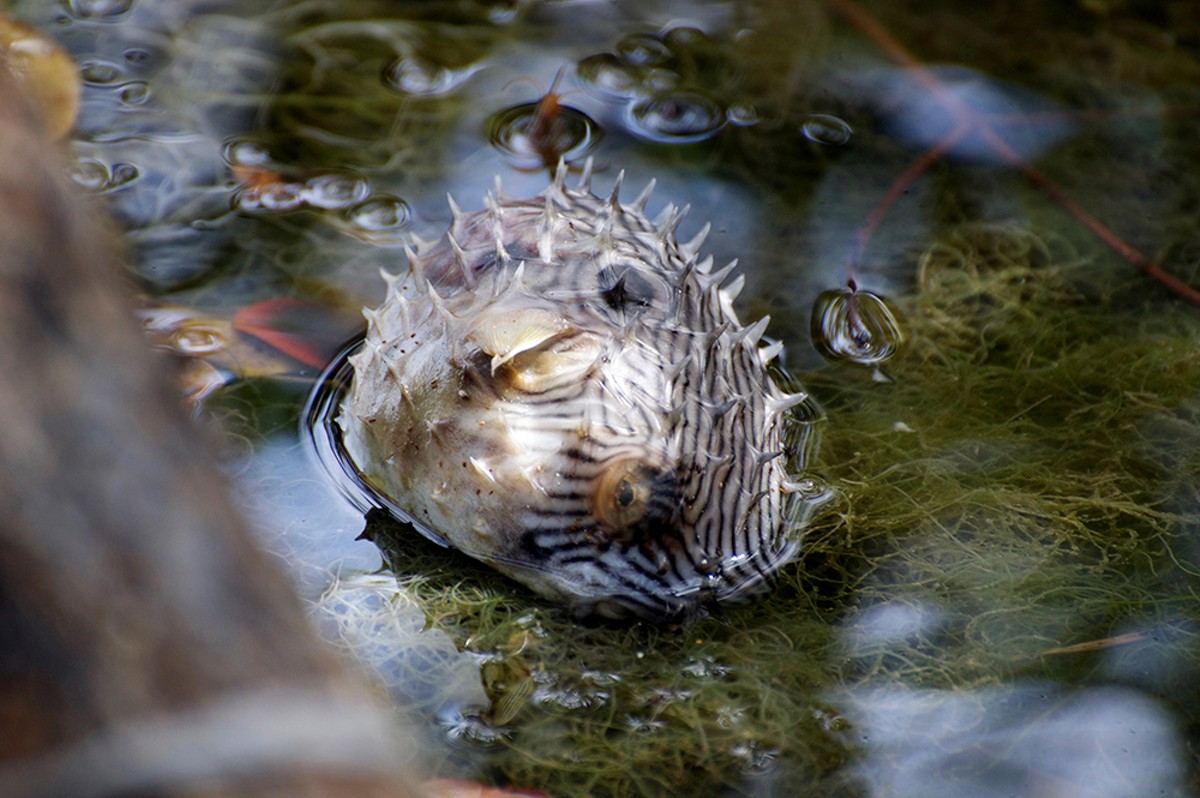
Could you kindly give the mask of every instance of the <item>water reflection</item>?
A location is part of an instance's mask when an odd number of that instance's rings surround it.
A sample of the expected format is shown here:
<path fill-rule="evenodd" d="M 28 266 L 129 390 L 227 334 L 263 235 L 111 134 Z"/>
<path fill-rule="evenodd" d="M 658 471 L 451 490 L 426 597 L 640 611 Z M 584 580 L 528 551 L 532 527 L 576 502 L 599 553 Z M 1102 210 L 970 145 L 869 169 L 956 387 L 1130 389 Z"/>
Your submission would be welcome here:
<path fill-rule="evenodd" d="M 1028 90 L 999 81 L 963 66 L 927 67 L 920 72 L 898 69 L 877 71 L 865 70 L 849 78 L 864 103 L 877 111 L 891 135 L 917 148 L 945 147 L 944 156 L 981 163 L 1011 164 L 1011 159 L 999 150 L 984 125 L 1001 131 L 1006 147 L 1027 161 L 1075 132 L 1078 127 L 1064 108 Z M 931 76 L 935 83 L 931 85 L 925 76 Z"/>
<path fill-rule="evenodd" d="M 970 690 L 928 690 L 894 686 L 866 687 L 835 697 L 851 726 L 847 734 L 863 754 L 853 769 L 867 796 L 938 798 L 1041 798 L 1045 796 L 1123 798 L 1185 794 L 1186 750 L 1176 730 L 1176 720 L 1158 702 L 1137 691 L 1113 686 L 1072 691 L 1041 683 L 1018 683 L 1007 686 Z"/>
<path fill-rule="evenodd" d="M 867 657 L 883 651 L 890 651 L 902 646 L 915 645 L 934 637 L 943 627 L 947 614 L 934 603 L 921 601 L 888 601 L 872 605 L 862 610 L 847 626 L 844 632 L 844 644 L 848 655 L 852 657 Z"/>
<path fill-rule="evenodd" d="M 480 713 L 488 707 L 488 699 L 480 680 L 479 664 L 474 657 L 459 650 L 454 641 L 446 632 L 435 628 L 428 629 L 424 609 L 400 587 L 395 578 L 388 574 L 342 574 L 327 587 L 313 606 L 312 614 L 324 637 L 335 643 L 385 685 L 397 705 L 437 716 L 448 723 L 458 723 L 468 715 Z"/>
<path fill-rule="evenodd" d="M 265 547 L 285 559 L 303 596 L 316 599 L 330 585 L 334 572 L 371 572 L 381 568 L 382 560 L 375 546 L 358 538 L 365 525 L 362 513 L 346 502 L 325 473 L 293 435 L 280 435 L 260 444 L 249 461 L 244 464 L 238 482 L 246 509 L 262 534 Z"/>

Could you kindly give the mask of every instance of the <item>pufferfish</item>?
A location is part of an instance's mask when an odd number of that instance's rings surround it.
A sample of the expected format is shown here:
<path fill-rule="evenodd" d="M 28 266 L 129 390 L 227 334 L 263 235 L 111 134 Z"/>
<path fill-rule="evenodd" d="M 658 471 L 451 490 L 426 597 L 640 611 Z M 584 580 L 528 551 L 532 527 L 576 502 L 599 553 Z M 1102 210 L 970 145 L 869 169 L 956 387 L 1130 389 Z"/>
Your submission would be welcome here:
<path fill-rule="evenodd" d="M 453 222 L 441 239 L 408 253 L 408 271 L 385 275 L 387 296 L 377 308 L 365 310 L 366 336 L 349 360 L 353 377 L 336 412 L 342 446 L 360 481 L 383 506 L 433 540 L 462 551 L 583 616 L 684 620 L 712 603 L 755 593 L 797 553 L 808 518 L 827 492 L 804 471 L 815 445 L 818 408 L 775 364 L 782 344 L 763 341 L 768 318 L 743 326 L 732 305 L 745 280 L 698 254 L 709 227 L 683 244 L 674 235 L 685 212 L 669 204 L 653 222 L 643 213 L 654 182 L 630 204 L 620 202 L 621 175 L 607 198 L 591 192 L 590 163 L 577 187 L 567 186 L 562 165 L 546 191 L 527 200 L 489 192 L 483 211 L 464 212 L 450 199 Z"/>

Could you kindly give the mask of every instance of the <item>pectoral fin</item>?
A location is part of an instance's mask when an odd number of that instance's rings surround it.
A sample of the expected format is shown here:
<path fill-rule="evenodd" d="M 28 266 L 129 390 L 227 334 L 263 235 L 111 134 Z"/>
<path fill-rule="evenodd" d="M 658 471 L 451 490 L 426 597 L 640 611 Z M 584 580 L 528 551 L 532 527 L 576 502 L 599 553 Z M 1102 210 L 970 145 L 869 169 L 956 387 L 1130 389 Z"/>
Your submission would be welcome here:
<path fill-rule="evenodd" d="M 528 308 L 518 310 L 489 314 L 481 318 L 467 338 L 486 353 L 492 356 L 491 367 L 493 374 L 502 365 L 518 355 L 541 346 L 553 339 L 570 331 L 570 325 L 560 316 L 544 309 Z"/>

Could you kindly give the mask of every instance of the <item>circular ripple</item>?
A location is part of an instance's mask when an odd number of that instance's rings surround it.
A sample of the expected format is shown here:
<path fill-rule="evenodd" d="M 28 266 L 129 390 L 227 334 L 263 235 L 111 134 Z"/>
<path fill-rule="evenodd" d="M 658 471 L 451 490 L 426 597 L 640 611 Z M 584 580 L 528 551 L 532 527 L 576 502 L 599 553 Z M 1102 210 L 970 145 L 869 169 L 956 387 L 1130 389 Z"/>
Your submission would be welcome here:
<path fill-rule="evenodd" d="M 556 164 L 560 157 L 570 162 L 581 159 L 593 151 L 602 137 L 602 131 L 595 121 L 578 109 L 560 105 L 550 118 L 538 114 L 538 103 L 524 103 L 501 110 L 489 118 L 486 125 L 488 141 L 517 165 L 524 168 L 539 168 Z"/>
<path fill-rule="evenodd" d="M 864 365 L 877 365 L 891 358 L 903 343 L 904 336 L 898 320 L 886 300 L 875 293 L 849 287 L 822 292 L 814 303 L 811 322 L 813 344 L 824 357 L 832 361 L 844 361 Z"/>

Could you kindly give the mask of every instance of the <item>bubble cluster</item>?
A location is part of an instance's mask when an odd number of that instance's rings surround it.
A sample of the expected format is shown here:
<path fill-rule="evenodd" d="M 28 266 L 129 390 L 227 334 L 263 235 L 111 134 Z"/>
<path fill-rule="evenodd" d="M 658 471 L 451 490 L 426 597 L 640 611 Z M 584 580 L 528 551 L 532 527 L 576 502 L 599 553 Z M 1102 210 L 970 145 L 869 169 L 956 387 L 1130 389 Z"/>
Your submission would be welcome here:
<path fill-rule="evenodd" d="M 714 51 L 717 46 L 713 39 L 697 28 L 677 26 L 655 34 L 635 33 L 622 38 L 611 51 L 591 55 L 578 62 L 577 75 L 592 89 L 610 99 L 624 104 L 623 120 L 629 132 L 637 137 L 654 142 L 682 144 L 713 138 L 727 123 L 742 125 L 753 124 L 757 119 L 757 111 L 747 103 L 732 104 L 721 101 L 721 78 L 728 73 L 726 64 Z"/>
<path fill-rule="evenodd" d="M 74 162 L 67 167 L 67 176 L 78 185 L 90 191 L 101 192 L 114 190 L 127 185 L 139 177 L 140 171 L 135 165 L 127 163 L 116 163 L 109 166 L 97 160 L 83 159 Z"/>
<path fill-rule="evenodd" d="M 471 731 L 483 733 L 472 710 L 487 704 L 479 680 L 478 667 L 470 656 L 459 651 L 450 637 L 440 630 L 426 628 L 425 615 L 416 602 L 398 586 L 394 578 L 383 574 L 358 574 L 338 578 L 311 609 L 318 627 L 326 639 L 368 667 L 386 686 L 394 699 L 403 706 L 428 708 L 443 716 L 448 725 L 459 724 L 462 736 L 472 736 Z"/>
<path fill-rule="evenodd" d="M 341 212 L 334 222 L 345 232 L 365 240 L 375 241 L 407 226 L 411 213 L 406 201 L 388 194 L 373 193 L 369 181 L 360 176 L 343 172 L 322 172 L 303 179 L 288 179 L 283 172 L 283 167 L 274 163 L 267 149 L 256 141 L 236 140 L 225 144 L 224 155 L 240 185 L 233 197 L 234 210 L 250 213 L 284 213 L 307 209 Z"/>

